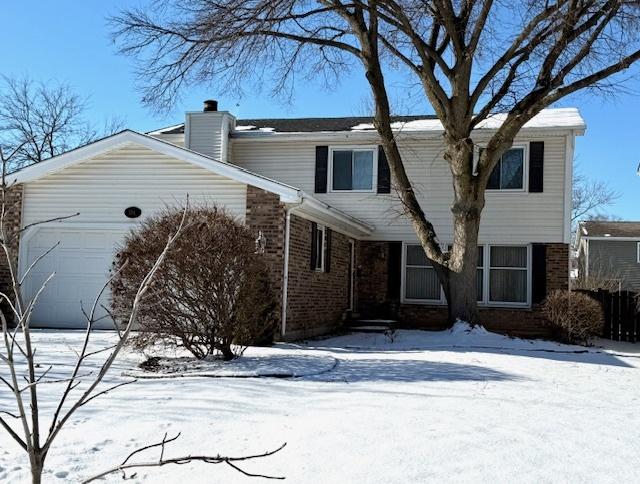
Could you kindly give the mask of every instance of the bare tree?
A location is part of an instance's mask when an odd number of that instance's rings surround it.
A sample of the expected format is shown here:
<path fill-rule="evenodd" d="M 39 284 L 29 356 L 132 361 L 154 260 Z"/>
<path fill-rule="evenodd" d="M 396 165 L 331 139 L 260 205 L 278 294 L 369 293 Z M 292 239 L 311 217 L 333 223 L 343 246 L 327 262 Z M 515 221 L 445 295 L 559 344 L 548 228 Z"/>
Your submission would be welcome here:
<path fill-rule="evenodd" d="M 56 438 L 64 426 L 76 411 L 96 398 L 135 380 L 104 387 L 99 386 L 127 340 L 135 322 L 141 298 L 149 290 L 154 276 L 163 262 L 169 249 L 179 235 L 183 223 L 177 227 L 153 265 L 139 282 L 137 293 L 131 305 L 127 322 L 118 334 L 119 338 L 115 345 L 95 351 L 88 350 L 93 327 L 100 318 L 96 318 L 95 313 L 101 296 L 108 286 L 108 281 L 97 296 L 90 310 L 84 313 L 87 321 L 85 336 L 75 364 L 67 378 L 51 379 L 48 375 L 53 365 L 41 371 L 36 358 L 36 351 L 31 333 L 31 316 L 38 299 L 55 273 L 50 275 L 30 300 L 26 300 L 22 292 L 22 285 L 34 267 L 56 247 L 51 248 L 35 260 L 22 276 L 18 274 L 17 261 L 17 248 L 19 236 L 25 229 L 12 222 L 12 213 L 19 207 L 20 197 L 15 195 L 20 188 L 8 183 L 6 171 L 12 156 L 16 156 L 22 147 L 18 146 L 14 151 L 6 155 L 0 147 L 0 160 L 2 164 L 2 178 L 0 188 L 0 245 L 11 282 L 9 290 L 0 292 L 0 299 L 5 306 L 0 313 L 0 319 L 4 347 L 0 354 L 0 360 L 4 365 L 8 378 L 0 376 L 0 383 L 9 389 L 14 398 L 16 409 L 12 411 L 0 408 L 0 425 L 18 444 L 28 454 L 33 484 L 41 483 L 45 460 Z M 41 385 L 51 383 L 63 384 L 64 389 L 58 401 L 47 431 L 41 427 L 42 419 L 39 406 L 39 392 Z M 107 354 L 96 375 L 86 371 L 86 359 L 99 353 Z M 10 424 L 7 418 L 15 419 L 18 429 Z M 41 223 L 61 220 L 69 217 L 61 217 Z M 15 325 L 13 329 L 9 327 L 10 320 Z"/>
<path fill-rule="evenodd" d="M 241 356 L 247 345 L 272 341 L 276 303 L 264 258 L 256 250 L 255 237 L 247 227 L 221 208 L 202 206 L 192 206 L 186 217 L 186 223 L 180 238 L 156 275 L 155 289 L 141 302 L 138 321 L 140 331 L 130 341 L 135 348 L 142 350 L 160 347 L 185 349 L 200 360 L 219 354 L 226 360 Z M 126 237 L 116 257 L 114 268 L 118 271 L 111 283 L 112 313 L 117 322 L 127 318 L 132 301 L 136 294 L 138 281 L 146 274 L 163 248 L 163 240 L 172 232 L 182 216 L 180 207 L 167 208 L 145 220 Z"/>
<path fill-rule="evenodd" d="M 375 106 L 374 124 L 385 152 L 396 190 L 424 250 L 433 262 L 448 302 L 449 318 L 477 322 L 476 279 L 478 232 L 485 201 L 485 191 L 491 172 L 523 126 L 544 108 L 576 92 L 587 89 L 616 89 L 608 80 L 640 59 L 640 11 L 636 0 L 528 0 L 520 2 L 485 0 L 329 0 L 307 1 L 285 0 L 175 0 L 151 3 L 148 9 L 128 10 L 113 18 L 115 39 L 120 42 L 120 52 L 138 58 L 138 71 L 144 90 L 143 101 L 159 107 L 170 105 L 184 84 L 215 81 L 225 88 L 241 88 L 246 78 L 267 76 L 276 90 L 286 88 L 298 74 L 323 75 L 331 82 L 339 79 L 346 70 L 356 68 L 363 72 L 371 91 Z M 444 126 L 444 159 L 448 162 L 453 179 L 453 248 L 449 251 L 438 241 L 435 229 L 419 202 L 405 168 L 392 125 L 392 109 L 384 74 L 391 68 L 398 68 L 421 87 L 427 101 Z M 491 134 L 479 155 L 472 131 L 497 112 L 504 112 L 499 127 Z"/>
<path fill-rule="evenodd" d="M 27 77 L 19 78 L 3 77 L 0 92 L 0 144 L 6 151 L 16 150 L 15 154 L 12 158 L 10 169 L 20 168 L 25 165 L 39 162 L 121 130 L 123 125 L 120 119 L 115 118 L 105 121 L 104 126 L 98 127 L 86 119 L 87 101 L 78 95 L 66 84 L 48 83 L 37 83 Z"/>
<path fill-rule="evenodd" d="M 614 190 L 603 180 L 594 180 L 587 178 L 584 174 L 575 169 L 573 180 L 572 203 L 572 209 L 571 220 L 575 230 L 575 224 L 586 217 L 592 217 L 601 218 L 605 216 L 602 212 L 604 208 L 611 206 L 621 195 Z"/>

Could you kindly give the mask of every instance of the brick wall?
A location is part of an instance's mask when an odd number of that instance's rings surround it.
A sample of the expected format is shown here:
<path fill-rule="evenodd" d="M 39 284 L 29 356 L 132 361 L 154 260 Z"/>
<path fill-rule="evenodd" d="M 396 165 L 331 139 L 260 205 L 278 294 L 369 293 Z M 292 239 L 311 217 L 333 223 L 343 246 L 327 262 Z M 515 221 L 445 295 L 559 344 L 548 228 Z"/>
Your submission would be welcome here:
<path fill-rule="evenodd" d="M 388 273 L 387 266 L 380 260 L 376 260 L 372 255 L 388 254 L 387 243 L 379 242 L 359 242 L 358 247 L 358 273 L 357 290 L 358 310 L 369 317 L 389 317 L 389 308 L 394 308 L 393 301 L 380 301 L 380 294 L 387 294 L 386 277 Z M 530 337 L 547 337 L 553 334 L 546 324 L 546 320 L 542 314 L 539 305 L 535 305 L 531 308 L 523 309 L 479 307 L 481 323 L 488 329 L 517 336 Z M 394 315 L 405 327 L 438 330 L 448 327 L 446 306 L 433 306 L 417 304 L 401 304 Z M 568 280 L 569 246 L 564 243 L 547 244 L 546 255 L 546 283 L 547 293 L 557 289 L 568 289 Z M 373 305 L 374 311 L 367 311 L 366 305 Z M 366 260 L 374 260 L 369 265 Z M 378 296 L 374 296 L 377 290 Z"/>
<path fill-rule="evenodd" d="M 277 313 L 280 319 L 283 276 L 284 252 L 284 232 L 286 212 L 285 207 L 279 200 L 279 196 L 249 185 L 247 189 L 246 214 L 246 224 L 256 237 L 261 231 L 266 240 L 264 256 L 269 267 L 275 294 L 277 294 L 278 307 Z"/>
<path fill-rule="evenodd" d="M 7 195 L 5 221 L 5 229 L 8 234 L 15 233 L 20 227 L 21 221 L 23 186 L 19 185 L 11 188 Z M 3 252 L 0 256 L 0 291 L 8 295 L 11 290 L 11 280 L 9 268 L 5 254 Z M 17 270 L 17 265 L 19 245 L 19 238 L 16 237 L 10 248 L 13 262 L 15 270 Z M 8 320 L 12 319 L 10 310 L 4 301 L 0 304 L 0 308 L 4 313 Z"/>
<path fill-rule="evenodd" d="M 332 231 L 330 272 L 317 272 L 310 269 L 311 249 L 311 222 L 298 216 L 292 215 L 290 229 L 289 272 L 286 334 L 284 339 L 297 339 L 329 332 L 340 326 L 348 306 L 349 238 L 342 234 Z"/>

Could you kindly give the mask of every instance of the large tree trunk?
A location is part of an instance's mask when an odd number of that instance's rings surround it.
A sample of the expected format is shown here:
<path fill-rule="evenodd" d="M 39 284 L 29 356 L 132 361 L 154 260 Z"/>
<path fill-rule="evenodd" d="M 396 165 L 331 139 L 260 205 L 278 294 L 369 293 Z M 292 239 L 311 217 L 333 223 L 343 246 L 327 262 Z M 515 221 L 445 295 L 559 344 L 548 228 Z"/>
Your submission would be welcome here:
<path fill-rule="evenodd" d="M 461 266 L 457 272 L 447 271 L 447 285 L 445 289 L 448 305 L 449 322 L 454 323 L 457 319 L 473 324 L 478 322 L 477 303 L 477 269 L 478 247 L 477 238 L 479 223 L 479 218 L 474 219 L 455 220 L 456 231 L 464 231 L 466 243 L 463 249 Z"/>
<path fill-rule="evenodd" d="M 454 323 L 457 319 L 473 324 L 478 322 L 476 281 L 477 277 L 478 245 L 478 235 L 482 210 L 484 206 L 484 191 L 480 189 L 481 182 L 474 173 L 474 150 L 472 141 L 466 137 L 461 141 L 455 141 L 447 137 L 448 148 L 444 155 L 450 165 L 453 178 L 454 202 L 451 208 L 453 216 L 453 245 L 451 249 L 447 269 L 438 272 L 448 303 L 449 322 Z"/>

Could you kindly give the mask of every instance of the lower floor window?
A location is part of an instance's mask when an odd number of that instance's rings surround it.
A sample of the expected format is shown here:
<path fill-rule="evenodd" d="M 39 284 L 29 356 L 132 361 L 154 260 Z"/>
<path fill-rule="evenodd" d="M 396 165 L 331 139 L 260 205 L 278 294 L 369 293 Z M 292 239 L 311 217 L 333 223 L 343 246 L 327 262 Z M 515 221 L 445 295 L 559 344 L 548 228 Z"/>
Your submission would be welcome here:
<path fill-rule="evenodd" d="M 528 258 L 528 252 L 527 247 L 501 246 L 492 246 L 490 249 L 490 302 L 496 302 L 519 303 L 527 303 L 527 298 L 528 266 L 527 262 Z"/>
<path fill-rule="evenodd" d="M 529 285 L 530 276 L 529 251 L 529 246 L 509 246 L 489 245 L 478 247 L 477 277 L 476 288 L 477 299 L 480 304 L 492 304 L 523 305 L 528 303 Z M 432 262 L 427 258 L 422 247 L 418 244 L 406 244 L 404 255 L 404 299 L 409 302 L 429 302 L 444 303 L 446 300 Z"/>

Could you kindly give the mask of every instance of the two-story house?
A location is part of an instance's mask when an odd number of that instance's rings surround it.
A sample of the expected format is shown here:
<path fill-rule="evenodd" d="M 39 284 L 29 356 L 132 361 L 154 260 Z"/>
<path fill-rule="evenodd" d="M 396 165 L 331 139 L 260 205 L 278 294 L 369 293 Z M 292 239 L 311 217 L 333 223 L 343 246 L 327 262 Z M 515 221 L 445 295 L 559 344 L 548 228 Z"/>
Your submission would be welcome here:
<path fill-rule="evenodd" d="M 394 191 L 386 161 L 370 118 L 256 119 L 239 120 L 209 100 L 202 112 L 188 112 L 184 123 L 144 134 L 128 130 L 16 172 L 14 179 L 19 187 L 14 196 L 22 198 L 21 212 L 14 222 L 28 228 L 22 235 L 19 258 L 21 272 L 58 240 L 62 243 L 30 274 L 25 287 L 30 296 L 52 270 L 58 273 L 41 298 L 33 323 L 56 327 L 76 327 L 84 325 L 79 302 L 90 300 L 104 282 L 119 240 L 137 221 L 167 204 L 178 204 L 188 193 L 192 204 L 202 202 L 223 206 L 262 237 L 276 288 L 281 295 L 281 336 L 288 340 L 334 330 L 348 313 L 397 319 L 406 326 L 436 328 L 446 325 L 446 304 L 433 267 L 424 255 Z M 491 176 L 480 231 L 481 249 L 478 260 L 478 300 L 486 327 L 518 334 L 539 334 L 545 331 L 539 305 L 550 290 L 568 288 L 572 162 L 575 136 L 583 134 L 586 126 L 576 109 L 548 109 L 528 122 Z M 452 240 L 451 204 L 452 190 L 450 170 L 443 158 L 442 124 L 432 116 L 397 117 L 395 125 L 406 169 L 428 218 L 434 223 L 442 244 Z M 499 114 L 482 124 L 472 135 L 479 148 L 501 123 Z M 78 216 L 61 222 L 30 227 L 34 222 L 78 212 Z"/>

